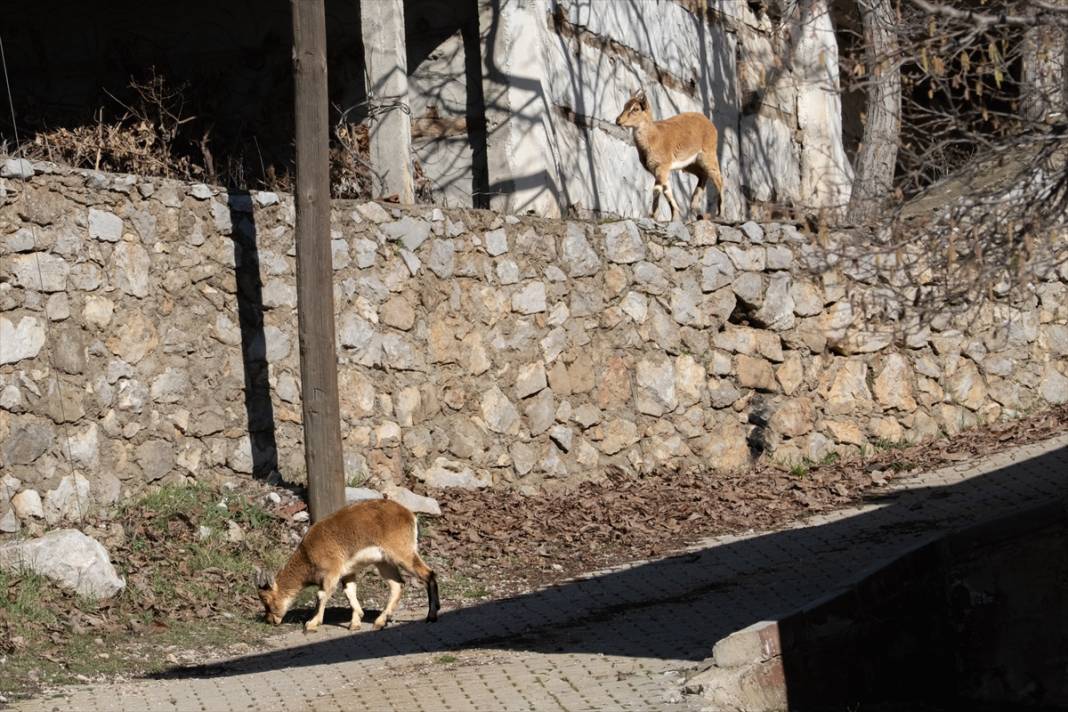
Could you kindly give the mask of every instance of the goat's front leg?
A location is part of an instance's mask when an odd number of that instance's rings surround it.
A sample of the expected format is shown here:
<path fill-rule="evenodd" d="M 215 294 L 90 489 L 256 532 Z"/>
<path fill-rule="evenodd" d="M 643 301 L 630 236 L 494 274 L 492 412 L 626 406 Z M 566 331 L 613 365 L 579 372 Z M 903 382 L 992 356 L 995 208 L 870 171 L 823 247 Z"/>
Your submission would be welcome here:
<path fill-rule="evenodd" d="M 339 576 L 327 576 L 322 579 L 320 590 L 317 593 L 318 603 L 318 607 L 315 615 L 305 625 L 305 632 L 311 632 L 316 631 L 322 622 L 325 612 L 325 608 L 337 585 Z"/>
<path fill-rule="evenodd" d="M 654 185 L 652 205 L 650 212 L 650 218 L 655 221 L 657 218 L 657 212 L 659 205 L 660 196 L 663 189 L 661 185 L 658 183 Z"/>
<path fill-rule="evenodd" d="M 663 191 L 671 209 L 671 213 L 670 222 L 674 222 L 680 213 L 680 210 L 673 196 L 673 193 L 669 183 L 665 182 Z"/>
<path fill-rule="evenodd" d="M 349 626 L 349 630 L 359 630 L 362 622 L 363 611 L 357 597 L 357 589 L 355 576 L 345 579 L 344 586 L 344 592 L 352 609 L 352 617 Z"/>

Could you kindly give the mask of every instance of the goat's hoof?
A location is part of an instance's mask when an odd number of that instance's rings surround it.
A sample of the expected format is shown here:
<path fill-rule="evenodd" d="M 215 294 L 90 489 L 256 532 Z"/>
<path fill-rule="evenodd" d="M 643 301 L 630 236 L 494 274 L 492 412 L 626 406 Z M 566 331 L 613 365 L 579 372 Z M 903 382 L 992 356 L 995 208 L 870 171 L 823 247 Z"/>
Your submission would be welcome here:
<path fill-rule="evenodd" d="M 350 631 L 358 631 L 362 628 L 361 622 L 355 622 L 350 622 L 348 627 Z"/>
<path fill-rule="evenodd" d="M 388 620 L 384 619 L 379 619 L 374 622 L 373 626 L 373 630 L 378 631 L 383 629 L 388 625 Z"/>
<path fill-rule="evenodd" d="M 305 634 L 306 633 L 318 632 L 319 624 L 306 623 L 304 627 Z"/>

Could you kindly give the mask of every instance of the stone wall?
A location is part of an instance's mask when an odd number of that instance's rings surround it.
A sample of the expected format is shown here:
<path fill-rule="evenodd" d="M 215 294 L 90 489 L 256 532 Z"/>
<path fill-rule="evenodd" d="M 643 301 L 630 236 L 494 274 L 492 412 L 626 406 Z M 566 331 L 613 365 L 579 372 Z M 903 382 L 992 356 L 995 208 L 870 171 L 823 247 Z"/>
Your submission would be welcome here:
<path fill-rule="evenodd" d="M 352 480 L 552 489 L 600 476 L 609 465 L 636 472 L 662 467 L 740 468 L 757 456 L 788 462 L 854 453 L 886 441 L 927 438 L 1068 400 L 1068 265 L 1041 262 L 1042 282 L 993 289 L 994 298 L 957 313 L 920 313 L 905 307 L 941 283 L 925 266 L 922 251 L 878 252 L 855 236 L 829 235 L 837 250 L 822 249 L 789 224 L 744 225 L 563 222 L 485 212 L 336 202 L 332 220 L 339 373 L 347 476 Z M 39 166 L 23 182 L 17 161 L 6 162 L 0 214 L 0 460 L 4 478 L 0 520 L 16 526 L 7 498 L 30 488 L 43 497 L 43 509 L 27 494 L 20 505 L 57 521 L 96 500 L 109 501 L 151 483 L 272 473 L 300 482 L 303 464 L 291 198 L 268 193 L 232 194 L 207 186 Z"/>

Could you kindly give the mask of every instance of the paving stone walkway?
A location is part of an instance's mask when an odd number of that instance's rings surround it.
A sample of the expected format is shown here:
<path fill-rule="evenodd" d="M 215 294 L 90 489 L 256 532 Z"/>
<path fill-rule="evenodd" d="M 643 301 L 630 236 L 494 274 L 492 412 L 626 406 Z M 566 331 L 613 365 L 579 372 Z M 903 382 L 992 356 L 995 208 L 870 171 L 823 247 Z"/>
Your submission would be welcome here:
<path fill-rule="evenodd" d="M 437 625 L 403 621 L 381 632 L 351 633 L 337 626 L 325 626 L 319 634 L 288 633 L 274 640 L 270 649 L 193 671 L 177 671 L 163 678 L 64 688 L 54 694 L 12 705 L 20 711 L 68 710 L 204 710 L 402 710 L 406 711 L 599 710 L 697 710 L 701 701 L 680 692 L 685 674 L 710 654 L 713 643 L 736 629 L 789 612 L 892 558 L 934 534 L 1004 515 L 1068 496 L 1068 439 L 1067 435 L 896 482 L 860 506 L 820 515 L 777 531 L 710 539 L 679 555 L 602 572 L 533 593 L 445 613 Z M 422 613 L 412 609 L 409 620 Z"/>

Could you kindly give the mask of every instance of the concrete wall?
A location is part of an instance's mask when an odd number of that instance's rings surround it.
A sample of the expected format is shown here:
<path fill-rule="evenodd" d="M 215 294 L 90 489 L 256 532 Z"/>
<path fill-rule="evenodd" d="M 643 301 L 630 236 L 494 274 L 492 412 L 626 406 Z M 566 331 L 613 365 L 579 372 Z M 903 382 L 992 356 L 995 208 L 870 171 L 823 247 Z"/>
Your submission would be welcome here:
<path fill-rule="evenodd" d="M 858 236 L 830 235 L 842 244 L 827 253 L 790 225 L 748 223 L 737 229 L 706 222 L 667 228 L 646 222 L 585 223 L 426 208 L 404 209 L 337 201 L 332 218 L 342 412 L 347 476 L 371 481 L 513 487 L 526 491 L 560 488 L 602 474 L 607 464 L 638 472 L 660 467 L 739 468 L 758 456 L 787 462 L 858 453 L 879 440 L 921 440 L 1068 400 L 1068 264 L 1050 262 L 1068 242 L 1058 233 L 1035 253 L 1044 280 L 1018 286 L 965 312 L 913 313 L 909 289 L 939 290 L 922 252 L 880 254 Z M 93 497 L 106 501 L 156 482 L 271 473 L 298 482 L 304 479 L 295 301 L 292 200 L 271 194 L 229 194 L 207 186 L 39 166 L 28 182 L 5 178 L 0 221 L 0 469 L 24 488 L 69 494 L 84 476 Z M 899 294 L 887 288 L 901 279 L 911 286 Z"/>
<path fill-rule="evenodd" d="M 709 666 L 691 679 L 690 684 L 703 687 L 713 708 L 765 712 L 774 710 L 903 709 L 1054 710 L 1068 706 L 1068 616 L 1064 615 L 1068 599 L 1068 501 L 1055 502 L 929 540 L 810 605 L 788 613 L 779 620 L 754 624 L 717 642 Z"/>

